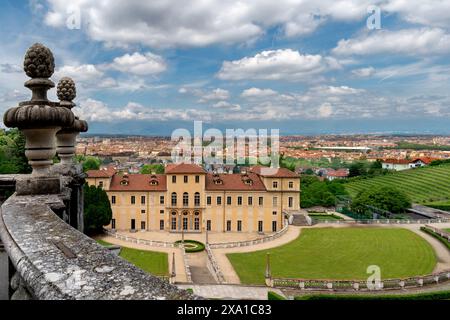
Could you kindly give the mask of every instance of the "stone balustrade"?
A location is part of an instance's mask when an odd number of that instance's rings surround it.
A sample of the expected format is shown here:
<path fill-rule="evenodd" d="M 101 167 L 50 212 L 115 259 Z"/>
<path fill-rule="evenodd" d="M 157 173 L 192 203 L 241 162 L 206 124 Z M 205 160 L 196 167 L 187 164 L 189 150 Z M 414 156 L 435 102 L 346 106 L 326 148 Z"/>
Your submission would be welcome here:
<path fill-rule="evenodd" d="M 251 246 L 263 243 L 269 242 L 276 239 L 280 237 L 285 233 L 286 233 L 289 227 L 290 226 L 286 223 L 283 228 L 275 233 L 272 234 L 258 239 L 243 241 L 232 242 L 220 243 L 210 243 L 209 246 L 210 249 L 229 248 L 240 247 Z"/>
<path fill-rule="evenodd" d="M 428 275 L 399 279 L 383 279 L 377 284 L 361 280 L 323 280 L 305 279 L 283 278 L 273 278 L 265 282 L 272 284 L 269 286 L 280 288 L 293 288 L 301 290 L 318 291 L 346 292 L 359 291 L 388 290 L 397 290 L 418 288 L 446 283 L 450 282 L 450 270 L 440 272 Z"/>
<path fill-rule="evenodd" d="M 205 248 L 207 255 L 207 267 L 210 272 L 213 276 L 217 283 L 221 284 L 225 284 L 226 282 L 225 278 L 217 262 L 211 249 L 209 244 L 205 244 Z"/>
<path fill-rule="evenodd" d="M 450 218 L 425 219 L 366 219 L 344 220 L 337 220 L 333 219 L 327 220 L 317 220 L 312 217 L 313 224 L 368 224 L 372 225 L 383 224 L 393 225 L 404 224 L 427 224 L 446 223 L 450 223 Z"/>

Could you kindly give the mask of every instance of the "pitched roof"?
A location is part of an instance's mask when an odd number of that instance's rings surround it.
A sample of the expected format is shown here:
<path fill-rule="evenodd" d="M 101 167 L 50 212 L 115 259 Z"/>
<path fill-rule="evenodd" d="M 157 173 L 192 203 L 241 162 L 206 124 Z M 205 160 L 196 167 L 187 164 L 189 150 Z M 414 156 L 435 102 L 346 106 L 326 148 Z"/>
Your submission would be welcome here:
<path fill-rule="evenodd" d="M 117 170 L 113 167 L 109 166 L 109 167 L 97 170 L 89 170 L 85 173 L 88 175 L 88 178 L 109 178 L 113 176 L 116 172 Z"/>
<path fill-rule="evenodd" d="M 166 180 L 166 176 L 163 174 L 154 174 L 156 175 L 148 174 L 132 174 L 120 175 L 118 174 L 113 176 L 109 190 L 114 191 L 167 191 Z M 158 184 L 151 184 L 151 181 L 156 181 Z M 120 183 L 123 181 L 127 181 L 128 184 Z"/>
<path fill-rule="evenodd" d="M 206 174 L 206 172 L 201 166 L 193 164 L 181 163 L 179 164 L 170 164 L 166 165 L 165 172 L 167 174 L 181 174 L 185 173 L 189 174 L 191 173 Z"/>
<path fill-rule="evenodd" d="M 347 177 L 349 174 L 348 170 L 344 169 L 339 169 L 337 170 L 328 171 L 327 173 L 327 176 L 338 177 Z"/>
<path fill-rule="evenodd" d="M 439 160 L 439 158 L 425 157 L 419 157 L 421 158 L 417 158 L 410 162 L 413 162 L 422 161 L 423 163 L 428 165 L 428 163 L 429 165 L 432 161 Z"/>
<path fill-rule="evenodd" d="M 260 166 L 255 166 L 250 168 L 250 172 L 252 172 L 264 177 L 283 178 L 299 178 L 299 175 L 285 168 L 272 168 Z"/>
<path fill-rule="evenodd" d="M 265 191 L 266 189 L 262 181 L 258 175 L 254 173 L 248 173 L 247 175 L 239 174 L 215 174 L 208 173 L 206 176 L 206 190 L 213 191 Z M 244 183 L 244 180 L 247 176 L 252 182 L 252 184 L 248 184 Z M 216 179 L 220 179 L 223 183 L 218 184 L 213 181 Z"/>
<path fill-rule="evenodd" d="M 411 160 L 405 159 L 383 159 L 382 161 L 383 163 L 396 164 L 408 164 L 412 162 Z"/>

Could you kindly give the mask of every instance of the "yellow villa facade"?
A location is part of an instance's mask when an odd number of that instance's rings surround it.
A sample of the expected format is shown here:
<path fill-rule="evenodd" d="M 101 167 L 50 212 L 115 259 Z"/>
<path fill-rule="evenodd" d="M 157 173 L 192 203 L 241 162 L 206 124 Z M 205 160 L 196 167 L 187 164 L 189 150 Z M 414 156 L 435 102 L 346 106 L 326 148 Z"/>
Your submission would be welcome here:
<path fill-rule="evenodd" d="M 297 211 L 300 206 L 300 179 L 298 175 L 284 168 L 267 172 L 263 167 L 254 167 L 240 174 L 219 174 L 207 173 L 201 166 L 190 164 L 171 164 L 166 166 L 164 174 L 120 174 L 112 168 L 88 171 L 87 181 L 89 185 L 101 186 L 107 193 L 111 204 L 113 215 L 109 228 L 117 230 L 142 230 L 176 232 L 191 232 L 198 233 L 207 231 L 220 232 L 250 232 L 269 233 L 279 231 L 285 224 L 286 213 Z"/>

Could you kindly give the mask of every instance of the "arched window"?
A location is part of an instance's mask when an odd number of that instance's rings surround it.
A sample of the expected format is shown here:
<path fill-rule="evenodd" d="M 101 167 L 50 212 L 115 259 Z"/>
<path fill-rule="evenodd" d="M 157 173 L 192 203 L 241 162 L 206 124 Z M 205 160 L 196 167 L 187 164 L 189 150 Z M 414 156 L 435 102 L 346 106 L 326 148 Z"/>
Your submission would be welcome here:
<path fill-rule="evenodd" d="M 194 196 L 194 205 L 196 206 L 200 206 L 200 193 L 198 192 L 196 192 Z"/>
<path fill-rule="evenodd" d="M 189 196 L 187 192 L 184 192 L 183 195 L 183 206 L 188 206 L 189 204 Z"/>
<path fill-rule="evenodd" d="M 176 206 L 177 204 L 177 195 L 174 191 L 171 196 L 171 200 L 172 206 Z"/>

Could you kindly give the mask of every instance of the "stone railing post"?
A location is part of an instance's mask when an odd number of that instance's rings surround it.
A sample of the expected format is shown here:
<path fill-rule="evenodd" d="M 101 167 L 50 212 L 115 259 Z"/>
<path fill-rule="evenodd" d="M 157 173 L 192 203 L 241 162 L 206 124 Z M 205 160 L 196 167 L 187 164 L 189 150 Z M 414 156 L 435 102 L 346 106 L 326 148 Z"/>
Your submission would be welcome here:
<path fill-rule="evenodd" d="M 266 263 L 265 280 L 265 284 L 269 287 L 273 287 L 273 283 L 271 271 L 270 262 L 270 253 L 267 253 Z"/>
<path fill-rule="evenodd" d="M 45 194 L 52 194 L 59 193 L 61 189 L 61 182 L 59 177 L 50 171 L 56 151 L 55 135 L 62 128 L 72 126 L 75 119 L 73 113 L 67 108 L 62 108 L 56 103 L 47 100 L 47 91 L 55 85 L 49 78 L 54 74 L 54 58 L 52 52 L 46 47 L 41 44 L 36 43 L 27 50 L 24 62 L 24 70 L 31 79 L 25 82 L 25 86 L 32 91 L 32 97 L 30 101 L 20 102 L 19 106 L 7 110 L 4 115 L 4 124 L 8 127 L 17 127 L 26 137 L 25 154 L 32 168 L 32 175 L 16 179 L 16 191 L 18 195 Z"/>
<path fill-rule="evenodd" d="M 175 254 L 173 251 L 172 256 L 172 263 L 170 276 L 169 281 L 172 284 L 176 283 L 175 282 L 176 277 L 175 262 Z"/>

